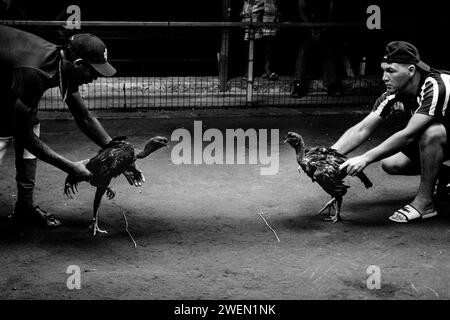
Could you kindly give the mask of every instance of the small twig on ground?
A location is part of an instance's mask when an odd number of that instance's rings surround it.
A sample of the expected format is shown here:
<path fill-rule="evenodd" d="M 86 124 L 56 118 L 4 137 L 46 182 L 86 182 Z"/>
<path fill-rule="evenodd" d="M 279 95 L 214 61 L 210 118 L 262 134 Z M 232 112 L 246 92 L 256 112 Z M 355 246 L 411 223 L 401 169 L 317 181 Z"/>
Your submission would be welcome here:
<path fill-rule="evenodd" d="M 268 223 L 264 217 L 262 212 L 257 214 L 263 219 L 263 220 L 268 227 L 274 234 L 276 237 L 279 243 L 280 241 L 280 240 L 276 232 Z"/>
<path fill-rule="evenodd" d="M 411 283 L 411 286 L 414 291 L 418 294 L 420 294 L 420 293 L 417 289 L 413 283 Z"/>
<path fill-rule="evenodd" d="M 319 280 L 327 274 L 333 267 L 334 266 L 332 266 L 328 268 L 324 273 L 314 280 L 312 281 L 315 282 Z"/>
<path fill-rule="evenodd" d="M 433 292 L 436 297 L 439 298 L 439 294 L 432 288 L 427 286 L 424 287 L 426 288 Z"/>
<path fill-rule="evenodd" d="M 126 226 L 126 231 L 130 237 L 134 244 L 134 247 L 137 248 L 137 245 L 134 239 L 128 229 L 128 223 L 125 213 L 125 211 L 123 211 L 123 216 L 125 220 Z"/>

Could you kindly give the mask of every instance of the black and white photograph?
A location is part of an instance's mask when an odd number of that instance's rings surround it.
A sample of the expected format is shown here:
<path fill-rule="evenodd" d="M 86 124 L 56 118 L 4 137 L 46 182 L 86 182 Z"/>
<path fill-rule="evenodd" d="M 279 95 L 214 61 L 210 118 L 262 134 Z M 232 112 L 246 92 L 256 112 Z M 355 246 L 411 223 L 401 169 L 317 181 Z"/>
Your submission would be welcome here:
<path fill-rule="evenodd" d="M 450 106 L 450 57 L 447 36 L 450 25 L 445 2 L 434 0 L 418 3 L 402 0 L 174 0 L 170 1 L 0 0 L 0 300 L 122 300 L 173 301 L 164 307 L 162 319 L 199 319 L 225 316 L 288 319 L 281 302 L 320 300 L 450 300 Z"/>

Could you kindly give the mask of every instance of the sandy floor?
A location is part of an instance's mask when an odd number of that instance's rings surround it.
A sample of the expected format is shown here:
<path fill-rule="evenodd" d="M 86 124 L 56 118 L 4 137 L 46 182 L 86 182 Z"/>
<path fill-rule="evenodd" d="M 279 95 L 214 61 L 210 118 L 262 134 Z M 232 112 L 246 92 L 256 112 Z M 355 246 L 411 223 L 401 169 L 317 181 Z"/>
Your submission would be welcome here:
<path fill-rule="evenodd" d="M 15 195 L 13 162 L 14 152 L 11 148 L 0 170 L 0 290 L 0 298 L 9 299 L 316 299 L 450 299 L 450 224 L 448 204 L 440 204 L 441 215 L 434 220 L 408 225 L 398 225 L 388 221 L 388 215 L 414 197 L 418 182 L 418 177 L 391 177 L 382 172 L 378 163 L 372 165 L 365 171 L 376 187 L 366 191 L 357 179 L 347 178 L 351 188 L 344 199 L 342 222 L 337 224 L 322 222 L 317 212 L 330 197 L 304 175 L 298 176 L 293 148 L 280 144 L 280 173 L 272 176 L 261 176 L 259 165 L 173 165 L 170 159 L 170 149 L 161 150 L 138 163 L 148 180 L 142 188 L 130 188 L 123 176 L 114 180 L 112 186 L 118 194 L 114 200 L 104 200 L 100 209 L 100 225 L 110 233 L 92 238 L 89 233 L 94 188 L 84 182 L 74 199 L 68 199 L 62 194 L 65 174 L 42 162 L 39 167 L 36 201 L 41 207 L 57 215 L 65 225 L 56 231 L 29 229 L 23 234 L 16 234 L 4 218 L 12 211 Z M 303 135 L 307 144 L 331 144 L 351 124 L 357 122 L 361 116 L 302 116 L 284 117 L 104 120 L 104 125 L 112 135 L 127 135 L 132 143 L 141 146 L 148 137 L 161 134 L 169 137 L 174 129 L 183 127 L 192 131 L 194 120 L 203 120 L 204 128 L 280 128 L 280 138 L 293 129 Z M 73 160 L 91 157 L 98 148 L 83 136 L 72 121 L 42 121 L 42 138 L 57 151 Z M 81 290 L 68 290 L 66 269 L 71 265 L 78 265 L 81 271 Z M 366 285 L 367 267 L 377 265 L 381 272 L 381 289 L 369 290 Z M 378 132 L 375 138 L 362 147 L 364 151 L 401 126 L 400 121 Z M 268 222 L 279 235 L 280 243 L 258 214 L 263 211 Z M 127 217 L 130 231 L 138 245 L 136 249 L 125 229 L 124 211 Z"/>

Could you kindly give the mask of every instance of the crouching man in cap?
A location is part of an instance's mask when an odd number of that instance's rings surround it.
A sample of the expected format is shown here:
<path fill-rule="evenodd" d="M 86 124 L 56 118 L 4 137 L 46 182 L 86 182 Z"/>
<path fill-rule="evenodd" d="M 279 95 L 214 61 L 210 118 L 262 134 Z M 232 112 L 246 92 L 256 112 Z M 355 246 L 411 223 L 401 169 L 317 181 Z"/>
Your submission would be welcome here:
<path fill-rule="evenodd" d="M 421 175 L 419 190 L 412 202 L 397 210 L 388 218 L 392 221 L 400 223 L 407 223 L 414 220 L 429 218 L 437 216 L 433 196 L 438 197 L 444 193 L 450 177 L 448 167 L 442 164 L 449 158 L 450 112 L 449 102 L 450 94 L 450 73 L 432 69 L 420 59 L 418 51 L 411 43 L 400 41 L 389 42 L 386 48 L 386 53 L 381 64 L 383 71 L 383 79 L 387 90 L 376 100 L 371 113 L 360 122 L 346 131 L 343 135 L 332 147 L 344 154 L 355 149 L 370 137 L 377 127 L 396 112 L 405 112 L 411 115 L 406 127 L 394 134 L 377 146 L 361 155 L 349 159 L 341 165 L 340 169 L 353 176 L 360 172 L 371 163 L 382 160 L 382 167 L 388 174 L 399 175 Z"/>
<path fill-rule="evenodd" d="M 40 127 L 37 115 L 38 102 L 46 90 L 53 87 L 59 87 L 63 98 L 81 131 L 95 143 L 102 147 L 112 139 L 96 118 L 91 115 L 78 91 L 78 86 L 89 83 L 101 76 L 112 76 L 116 71 L 107 61 L 107 50 L 103 42 L 96 36 L 89 34 L 77 34 L 70 38 L 67 46 L 58 46 L 32 34 L 13 28 L 0 25 L 0 165 L 8 147 L 14 139 L 15 151 L 16 179 L 18 192 L 14 212 L 10 217 L 12 221 L 20 226 L 25 225 L 40 226 L 48 228 L 58 227 L 61 223 L 57 218 L 34 205 L 33 199 L 36 171 L 36 157 L 68 173 L 78 174 L 88 180 L 91 174 L 85 166 L 86 161 L 71 161 L 55 152 L 39 138 Z M 130 184 L 140 186 L 145 179 L 140 171 L 124 173 Z"/>

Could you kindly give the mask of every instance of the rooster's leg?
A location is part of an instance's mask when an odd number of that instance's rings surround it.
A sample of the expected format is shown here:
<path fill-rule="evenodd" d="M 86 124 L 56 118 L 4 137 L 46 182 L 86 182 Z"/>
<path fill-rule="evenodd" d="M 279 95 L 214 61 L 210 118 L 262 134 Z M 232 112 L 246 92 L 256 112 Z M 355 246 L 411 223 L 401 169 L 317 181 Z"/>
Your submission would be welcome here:
<path fill-rule="evenodd" d="M 93 222 L 91 226 L 89 227 L 93 229 L 93 235 L 95 236 L 97 232 L 102 233 L 107 233 L 107 231 L 103 230 L 101 230 L 98 226 L 98 209 L 100 205 L 101 200 L 107 189 L 104 187 L 97 187 L 97 189 L 95 195 L 93 209 Z"/>
<path fill-rule="evenodd" d="M 342 197 L 336 197 L 336 202 L 337 204 L 335 212 L 335 215 L 325 219 L 326 221 L 330 221 L 334 223 L 335 223 L 342 220 L 340 216 L 340 212 L 342 201 L 343 200 Z"/>
<path fill-rule="evenodd" d="M 333 207 L 336 200 L 334 197 L 330 200 L 330 201 L 326 203 L 326 204 L 319 212 L 319 214 L 321 214 L 327 209 L 329 209 L 328 214 L 329 216 L 330 214 L 330 212 L 332 205 Z"/>

